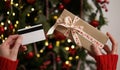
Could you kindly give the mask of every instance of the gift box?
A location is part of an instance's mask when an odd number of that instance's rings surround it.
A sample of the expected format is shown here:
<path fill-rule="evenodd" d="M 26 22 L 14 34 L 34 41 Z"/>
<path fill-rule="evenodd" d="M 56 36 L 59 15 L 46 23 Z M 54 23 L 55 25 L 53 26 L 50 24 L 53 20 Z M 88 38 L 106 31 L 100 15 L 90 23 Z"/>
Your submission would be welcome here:
<path fill-rule="evenodd" d="M 90 46 L 93 44 L 99 48 L 101 49 L 103 48 L 105 43 L 107 42 L 108 38 L 106 35 L 99 30 L 92 26 L 88 23 L 83 20 L 77 16 L 68 11 L 69 10 L 64 9 L 62 13 L 59 17 L 56 22 L 49 30 L 47 34 L 48 34 L 48 35 L 53 33 L 54 31 L 55 30 L 56 30 L 62 33 L 68 38 L 73 39 L 71 40 L 77 44 L 75 45 L 79 45 L 77 46 L 82 47 L 88 50 L 88 51 L 92 51 L 91 50 Z"/>

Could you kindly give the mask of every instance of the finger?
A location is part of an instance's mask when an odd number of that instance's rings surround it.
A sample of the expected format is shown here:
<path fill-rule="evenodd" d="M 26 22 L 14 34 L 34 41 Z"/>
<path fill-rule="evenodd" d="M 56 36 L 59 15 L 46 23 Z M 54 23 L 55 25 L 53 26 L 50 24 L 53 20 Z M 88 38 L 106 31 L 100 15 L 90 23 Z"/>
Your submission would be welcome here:
<path fill-rule="evenodd" d="M 111 53 L 111 51 L 108 45 L 105 45 L 103 48 L 106 53 L 109 54 Z"/>
<path fill-rule="evenodd" d="M 22 42 L 22 36 L 18 36 L 18 38 L 17 38 L 15 43 L 14 44 L 13 48 L 11 50 L 11 55 L 17 57 L 18 51 L 20 46 Z"/>
<path fill-rule="evenodd" d="M 21 46 L 19 50 L 21 52 L 26 51 L 27 50 L 27 46 Z"/>
<path fill-rule="evenodd" d="M 10 45 L 15 42 L 13 41 L 19 36 L 17 35 L 10 35 L 7 40 L 2 44 L 7 45 Z M 9 46 L 9 47 L 10 47 L 11 46 Z"/>
<path fill-rule="evenodd" d="M 108 36 L 112 44 L 112 52 L 110 53 L 114 54 L 117 54 L 118 45 L 116 41 L 112 36 L 111 34 L 107 32 L 107 36 Z"/>
<path fill-rule="evenodd" d="M 92 45 L 91 48 L 93 52 L 92 51 L 93 55 L 102 55 L 101 51 L 100 50 L 97 46 Z"/>

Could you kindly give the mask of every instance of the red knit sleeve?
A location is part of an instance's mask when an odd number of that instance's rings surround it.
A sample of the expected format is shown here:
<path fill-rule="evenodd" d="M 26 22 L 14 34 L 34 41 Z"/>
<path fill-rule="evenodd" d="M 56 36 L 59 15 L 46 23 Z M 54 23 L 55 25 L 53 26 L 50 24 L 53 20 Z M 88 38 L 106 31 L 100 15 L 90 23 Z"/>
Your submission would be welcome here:
<path fill-rule="evenodd" d="M 97 70 L 116 70 L 118 58 L 118 55 L 114 55 L 110 54 L 111 55 L 104 55 L 96 56 L 95 58 L 97 62 Z"/>
<path fill-rule="evenodd" d="M 16 70 L 17 64 L 18 64 L 18 60 L 14 61 L 8 59 L 3 57 L 0 57 L 0 70 Z"/>

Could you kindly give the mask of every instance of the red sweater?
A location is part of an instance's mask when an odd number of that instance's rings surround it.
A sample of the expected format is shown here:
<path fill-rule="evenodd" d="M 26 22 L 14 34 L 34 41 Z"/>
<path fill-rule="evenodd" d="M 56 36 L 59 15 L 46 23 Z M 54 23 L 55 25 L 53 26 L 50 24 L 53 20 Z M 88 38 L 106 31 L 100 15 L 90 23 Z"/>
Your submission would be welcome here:
<path fill-rule="evenodd" d="M 7 59 L 3 57 L 0 57 L 0 70 L 16 70 L 17 64 L 18 64 L 18 60 L 14 61 Z"/>
<path fill-rule="evenodd" d="M 99 56 L 95 56 L 97 57 L 95 58 L 97 62 L 97 70 L 116 70 L 117 63 L 118 59 L 118 55 L 103 55 Z M 12 61 L 8 59 L 1 57 L 0 58 L 0 70 L 16 70 L 16 69 L 18 63 L 18 59 L 17 61 Z"/>
<path fill-rule="evenodd" d="M 97 70 L 116 70 L 118 58 L 118 55 L 114 55 L 110 54 L 112 55 L 108 54 L 110 55 L 104 55 L 96 56 L 95 58 L 97 62 Z"/>

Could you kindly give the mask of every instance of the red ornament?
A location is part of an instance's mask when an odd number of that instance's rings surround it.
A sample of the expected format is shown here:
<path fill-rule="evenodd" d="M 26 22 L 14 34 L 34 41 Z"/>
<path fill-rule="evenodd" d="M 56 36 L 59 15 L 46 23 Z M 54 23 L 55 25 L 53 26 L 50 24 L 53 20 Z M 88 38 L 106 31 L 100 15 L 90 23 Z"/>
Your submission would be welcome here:
<path fill-rule="evenodd" d="M 63 3 L 66 4 L 70 3 L 71 0 L 62 0 Z"/>
<path fill-rule="evenodd" d="M 12 31 L 14 27 L 11 23 L 9 26 L 10 31 L 11 29 Z"/>
<path fill-rule="evenodd" d="M 35 0 L 26 0 L 28 4 L 34 5 L 33 4 L 37 1 Z"/>
<path fill-rule="evenodd" d="M 70 48 L 69 51 L 70 55 L 74 56 L 76 53 L 76 49 L 74 49 Z"/>
<path fill-rule="evenodd" d="M 62 61 L 61 60 L 60 56 L 57 56 L 56 61 L 58 62 Z"/>
<path fill-rule="evenodd" d="M 63 63 L 62 66 L 62 70 L 70 70 L 70 68 L 69 64 Z"/>
<path fill-rule="evenodd" d="M 0 26 L 0 34 L 3 34 L 4 32 L 4 27 L 2 26 Z"/>
<path fill-rule="evenodd" d="M 26 55 L 26 59 L 30 59 L 33 58 L 34 54 L 32 51 L 30 52 Z"/>
<path fill-rule="evenodd" d="M 54 32 L 54 36 L 56 40 L 65 40 L 67 38 L 60 32 L 55 30 Z"/>
<path fill-rule="evenodd" d="M 52 43 L 50 43 L 47 48 L 50 50 L 51 49 L 53 49 Z"/>
<path fill-rule="evenodd" d="M 64 9 L 64 5 L 61 3 L 60 3 L 58 8 L 60 9 L 58 10 L 63 10 Z"/>
<path fill-rule="evenodd" d="M 97 27 L 99 26 L 99 21 L 95 20 L 92 20 L 90 23 L 92 26 Z"/>
<path fill-rule="evenodd" d="M 11 7 L 11 0 L 7 0 L 6 2 L 5 0 L 5 7 L 6 9 L 10 9 Z"/>

